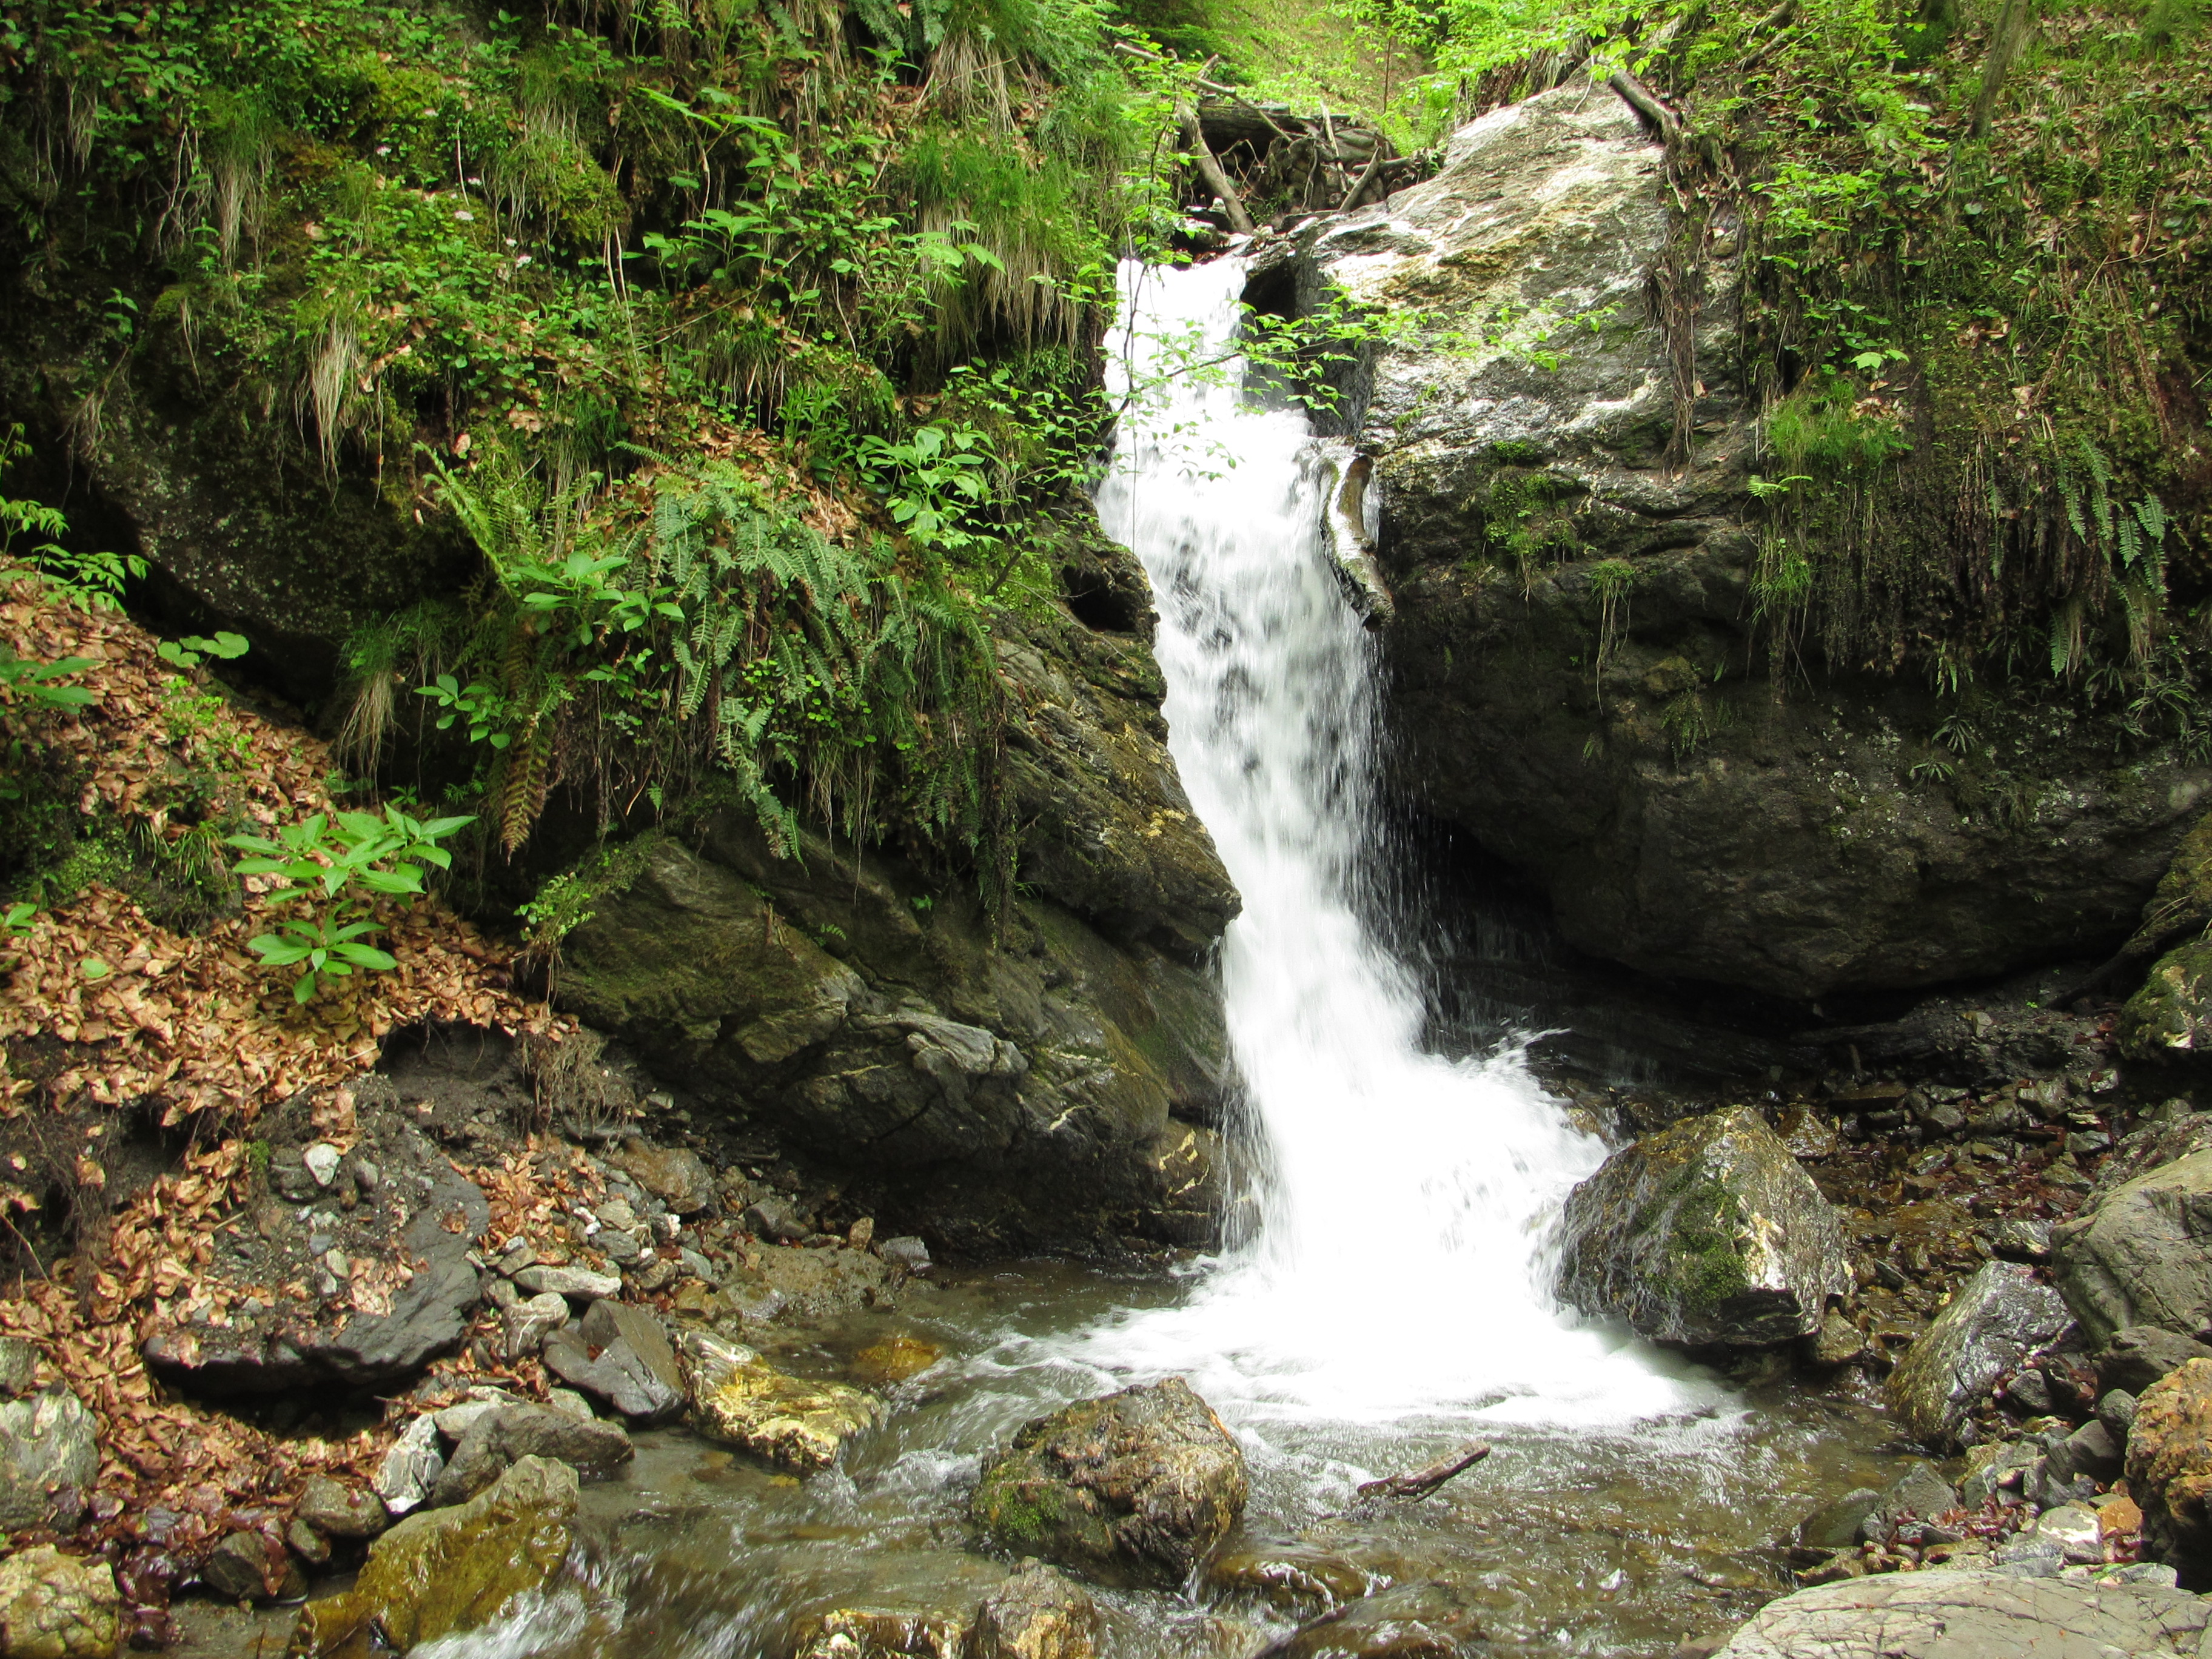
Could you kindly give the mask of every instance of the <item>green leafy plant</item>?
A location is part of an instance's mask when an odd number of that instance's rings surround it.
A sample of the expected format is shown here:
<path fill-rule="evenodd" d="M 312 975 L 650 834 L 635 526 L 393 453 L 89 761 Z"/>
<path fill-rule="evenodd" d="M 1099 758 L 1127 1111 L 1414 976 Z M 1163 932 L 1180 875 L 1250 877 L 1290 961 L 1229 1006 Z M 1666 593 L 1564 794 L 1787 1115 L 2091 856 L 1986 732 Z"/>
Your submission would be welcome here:
<path fill-rule="evenodd" d="M 397 966 L 390 953 L 362 941 L 384 927 L 373 915 L 374 898 L 391 896 L 410 900 L 424 892 L 428 870 L 451 868 L 451 853 L 438 843 L 476 820 L 471 815 L 419 819 L 389 804 L 380 815 L 363 812 L 318 813 L 301 823 L 280 828 L 274 837 L 245 835 L 228 836 L 226 844 L 251 854 L 232 866 L 238 875 L 274 877 L 285 883 L 274 899 L 307 907 L 308 915 L 284 916 L 273 932 L 250 939 L 249 947 L 270 967 L 301 967 L 294 986 L 295 1000 L 304 1005 L 331 979 L 350 976 L 356 969 L 383 972 Z"/>
<path fill-rule="evenodd" d="M 187 635 L 179 640 L 160 641 L 155 648 L 161 659 L 183 669 L 198 667 L 207 658 L 228 660 L 244 655 L 249 647 L 247 640 L 235 633 L 219 632 L 212 636 Z"/>

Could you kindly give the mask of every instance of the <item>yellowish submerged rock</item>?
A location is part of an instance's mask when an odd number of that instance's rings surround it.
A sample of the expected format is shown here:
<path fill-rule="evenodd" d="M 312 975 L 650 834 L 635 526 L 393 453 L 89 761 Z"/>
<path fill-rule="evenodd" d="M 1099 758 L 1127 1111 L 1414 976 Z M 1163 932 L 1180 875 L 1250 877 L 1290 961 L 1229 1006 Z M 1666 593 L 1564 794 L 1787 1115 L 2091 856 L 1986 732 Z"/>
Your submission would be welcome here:
<path fill-rule="evenodd" d="M 362 1659 L 379 1651 L 409 1651 L 419 1644 L 484 1626 L 526 1591 L 543 1586 L 559 1571 L 572 1546 L 580 1480 L 573 1468 L 540 1457 L 526 1456 L 515 1462 L 494 1486 L 464 1504 L 412 1514 L 375 1540 L 353 1589 L 304 1608 L 290 1652 L 295 1659 Z"/>
<path fill-rule="evenodd" d="M 698 1333 L 684 1338 L 683 1358 L 691 1396 L 694 1426 L 708 1437 L 742 1448 L 793 1472 L 809 1473 L 835 1465 L 846 1442 L 875 1427 L 884 1419 L 884 1407 L 874 1396 L 842 1384 L 807 1382 L 775 1370 L 751 1349 Z"/>

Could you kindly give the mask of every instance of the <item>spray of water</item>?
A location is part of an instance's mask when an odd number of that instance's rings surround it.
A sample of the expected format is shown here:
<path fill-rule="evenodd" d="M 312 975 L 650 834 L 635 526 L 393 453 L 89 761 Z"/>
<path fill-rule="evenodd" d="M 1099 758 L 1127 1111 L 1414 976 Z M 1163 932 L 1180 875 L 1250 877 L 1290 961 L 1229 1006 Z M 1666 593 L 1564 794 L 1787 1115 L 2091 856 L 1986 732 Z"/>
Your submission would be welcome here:
<path fill-rule="evenodd" d="M 1087 1357 L 1126 1373 L 1181 1372 L 1232 1418 L 1374 1424 L 1450 1415 L 1589 1425 L 1620 1424 L 1704 1403 L 1705 1389 L 1652 1365 L 1648 1351 L 1562 1315 L 1548 1295 L 1544 1227 L 1567 1188 L 1596 1166 L 1602 1149 L 1571 1128 L 1514 1052 L 1455 1062 L 1422 1051 L 1418 987 L 1362 920 L 1358 885 L 1376 861 L 1372 806 L 1379 720 L 1376 648 L 1330 565 L 1325 499 L 1331 460 L 1297 410 L 1259 407 L 1235 374 L 1184 368 L 1232 355 L 1243 270 L 1229 258 L 1181 271 L 1126 264 L 1109 390 L 1127 400 L 1113 469 L 1097 495 L 1102 524 L 1141 560 L 1155 592 L 1172 749 L 1186 787 L 1244 901 L 1222 947 L 1227 1025 L 1263 1151 L 1262 1221 L 1253 1240 L 1212 1267 L 1179 1305 L 1128 1316 L 1083 1338 Z"/>

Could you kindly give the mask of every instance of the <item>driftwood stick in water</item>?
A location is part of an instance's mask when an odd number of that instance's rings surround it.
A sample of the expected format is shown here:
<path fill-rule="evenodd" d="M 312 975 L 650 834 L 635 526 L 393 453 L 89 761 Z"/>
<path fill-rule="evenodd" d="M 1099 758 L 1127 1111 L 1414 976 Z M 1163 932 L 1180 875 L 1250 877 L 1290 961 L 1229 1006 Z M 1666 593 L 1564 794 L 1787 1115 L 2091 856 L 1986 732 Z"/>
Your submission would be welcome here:
<path fill-rule="evenodd" d="M 1243 235 L 1255 234 L 1256 227 L 1242 202 L 1235 186 L 1206 142 L 1195 110 L 1187 100 L 1177 105 L 1177 113 L 1194 161 L 1205 184 L 1222 200 L 1233 230 Z"/>
<path fill-rule="evenodd" d="M 1358 1496 L 1399 1498 L 1424 1497 L 1490 1455 L 1492 1447 L 1487 1443 L 1475 1441 L 1444 1458 L 1419 1470 L 1364 1483 L 1357 1488 Z"/>

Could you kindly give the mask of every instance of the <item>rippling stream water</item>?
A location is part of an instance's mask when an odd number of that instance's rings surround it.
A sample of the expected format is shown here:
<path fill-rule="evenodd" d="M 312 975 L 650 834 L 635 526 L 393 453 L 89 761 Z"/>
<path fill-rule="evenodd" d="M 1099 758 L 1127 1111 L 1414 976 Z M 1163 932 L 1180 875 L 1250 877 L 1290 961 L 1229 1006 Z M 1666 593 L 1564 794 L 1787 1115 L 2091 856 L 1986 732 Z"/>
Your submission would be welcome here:
<path fill-rule="evenodd" d="M 967 1611 L 1005 1570 L 969 1547 L 962 1517 L 981 1456 L 1027 1417 L 1137 1380 L 1184 1375 L 1241 1437 L 1253 1468 L 1253 1503 L 1227 1556 L 1296 1549 L 1340 1579 L 1447 1581 L 1479 1608 L 1495 1651 L 1652 1656 L 1739 1620 L 1787 1582 L 1765 1547 L 1827 1497 L 1894 1474 L 1878 1415 L 1780 1385 L 1743 1390 L 1552 1304 L 1545 1231 L 1562 1195 L 1603 1157 L 1510 1050 L 1456 1060 L 1423 1052 L 1419 987 L 1367 925 L 1364 884 L 1380 863 L 1371 803 L 1380 726 L 1374 645 L 1332 566 L 1326 502 L 1340 462 L 1298 412 L 1246 397 L 1231 354 L 1243 270 L 1224 259 L 1182 272 L 1127 267 L 1109 389 L 1128 400 L 1099 514 L 1151 574 L 1175 758 L 1245 903 L 1222 951 L 1225 1011 L 1244 1089 L 1257 1225 L 1229 1252 L 1170 1279 L 1036 1263 L 953 1276 L 783 1358 L 796 1371 L 840 1377 L 859 1349 L 890 1334 L 927 1340 L 946 1357 L 895 1391 L 891 1425 L 842 1470 L 799 1485 L 672 1431 L 645 1437 L 632 1474 L 586 1495 L 593 1541 L 587 1571 L 495 1630 L 428 1649 L 445 1659 L 518 1655 L 775 1659 L 807 1613 L 843 1605 Z M 1109 1654 L 1245 1659 L 1298 1620 L 1298 1606 L 1266 1601 L 1228 1572 L 1181 1593 L 1107 1595 Z M 1498 1447 L 1491 1460 L 1419 1504 L 1355 1505 L 1358 1481 L 1418 1467 L 1478 1434 Z"/>

